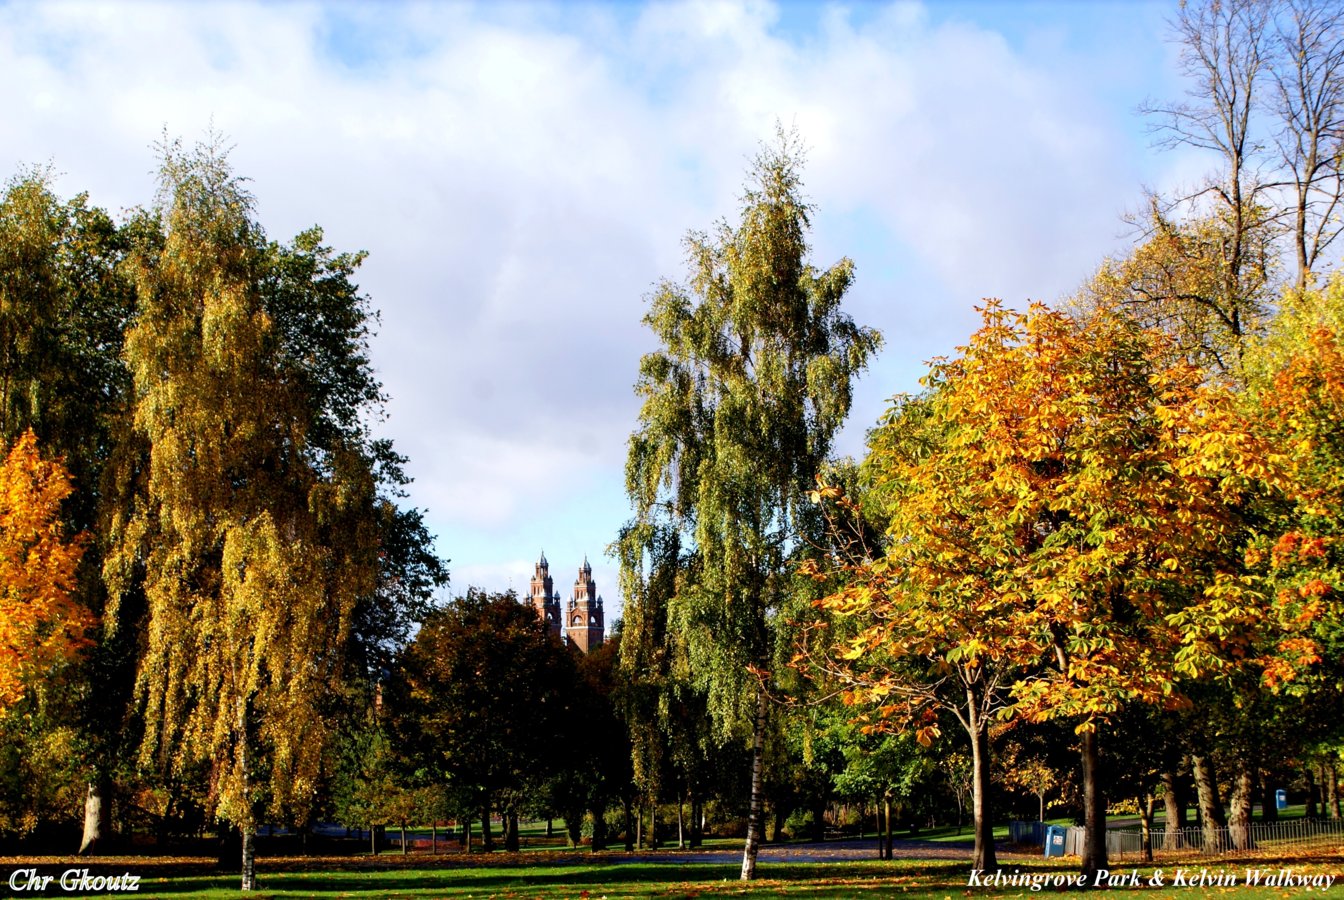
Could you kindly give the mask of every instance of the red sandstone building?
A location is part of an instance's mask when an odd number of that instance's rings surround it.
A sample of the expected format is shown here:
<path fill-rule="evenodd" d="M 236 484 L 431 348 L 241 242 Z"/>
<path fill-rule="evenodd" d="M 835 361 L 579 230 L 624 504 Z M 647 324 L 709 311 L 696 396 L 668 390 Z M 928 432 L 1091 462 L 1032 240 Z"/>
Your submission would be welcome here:
<path fill-rule="evenodd" d="M 591 568 L 586 558 L 579 571 L 568 606 L 562 611 L 560 594 L 554 590 L 553 580 L 549 573 L 549 565 L 543 552 L 535 567 L 535 573 L 530 584 L 530 599 L 540 618 L 546 622 L 550 631 L 584 653 L 600 647 L 604 639 L 604 618 L 602 598 L 597 594 Z"/>

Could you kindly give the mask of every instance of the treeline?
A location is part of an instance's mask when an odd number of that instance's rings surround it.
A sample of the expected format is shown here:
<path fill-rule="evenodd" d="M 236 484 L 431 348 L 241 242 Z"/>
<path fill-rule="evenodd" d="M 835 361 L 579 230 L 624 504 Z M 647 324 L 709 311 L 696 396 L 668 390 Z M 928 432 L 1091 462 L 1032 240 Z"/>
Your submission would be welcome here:
<path fill-rule="evenodd" d="M 362 256 L 334 252 L 315 228 L 284 244 L 268 238 L 254 219 L 252 200 L 216 142 L 192 148 L 163 144 L 156 199 L 118 222 L 83 197 L 58 199 L 46 170 L 29 171 L 10 181 L 0 201 L 0 438 L 9 449 L 0 479 L 5 487 L 0 525 L 0 673 L 0 835 L 12 841 L 82 817 L 85 853 L 112 837 L 210 817 L 242 833 L 246 884 L 251 880 L 251 840 L 261 820 L 305 824 L 321 813 L 341 725 L 371 704 L 377 684 L 448 576 L 418 511 L 403 507 L 403 458 L 367 431 L 384 398 L 366 353 L 375 313 L 352 281 Z"/>
<path fill-rule="evenodd" d="M 812 806 L 814 821 L 841 786 L 858 783 L 906 816 L 959 779 L 975 821 L 975 868 L 995 867 L 992 827 L 1014 795 L 1061 801 L 1088 825 L 1083 870 L 1106 867 L 1105 811 L 1122 804 L 1150 830 L 1162 801 L 1168 829 L 1183 827 L 1192 802 L 1210 843 L 1249 847 L 1253 803 L 1273 818 L 1276 787 L 1306 799 L 1308 814 L 1338 816 L 1344 638 L 1339 600 L 1344 496 L 1344 277 L 1325 271 L 1344 223 L 1344 10 L 1315 0 L 1215 0 L 1180 5 L 1173 24 L 1190 90 L 1186 99 L 1146 107 L 1161 142 L 1208 150 L 1216 168 L 1204 182 L 1174 196 L 1147 195 L 1137 244 L 1062 303 L 1016 311 L 987 300 L 981 327 L 952 358 L 934 361 L 919 393 L 895 398 L 859 462 L 829 460 L 831 436 L 849 410 L 851 384 L 879 343 L 839 308 L 854 271 L 847 259 L 823 271 L 809 263 L 797 144 L 788 134 L 758 159 L 737 223 L 687 237 L 690 279 L 657 288 L 646 321 L 662 347 L 643 359 L 637 389 L 644 402 L 628 455 L 627 487 L 636 515 L 619 540 L 626 613 L 621 659 L 632 685 L 636 779 L 648 796 L 687 791 L 728 741 L 750 750 L 749 818 L 742 876 L 750 879 L 770 811 Z"/>

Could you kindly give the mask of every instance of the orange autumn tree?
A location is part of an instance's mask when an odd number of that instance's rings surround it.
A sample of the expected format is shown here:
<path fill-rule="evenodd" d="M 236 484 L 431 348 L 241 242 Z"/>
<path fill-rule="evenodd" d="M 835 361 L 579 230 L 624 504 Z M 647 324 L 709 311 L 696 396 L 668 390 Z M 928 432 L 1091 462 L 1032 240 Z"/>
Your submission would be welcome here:
<path fill-rule="evenodd" d="M 1105 867 L 1104 808 L 1097 776 L 1098 730 L 1128 703 L 1180 704 L 1171 668 L 1182 637 L 1168 618 L 1208 584 L 1219 583 L 1223 600 L 1232 603 L 1241 581 L 1217 576 L 1235 563 L 1239 507 L 1261 466 L 1256 443 L 1234 413 L 1230 396 L 1210 386 L 1159 337 L 1108 308 L 1071 315 L 1036 305 L 1020 314 L 991 301 L 983 311 L 984 323 L 957 359 L 935 363 L 919 398 L 900 400 L 873 435 L 864 470 L 876 514 L 886 522 L 887 546 L 882 558 L 850 566 L 848 584 L 821 605 L 860 626 L 842 654 L 852 702 L 873 704 L 888 727 L 917 726 L 926 741 L 937 735 L 937 712 L 955 715 L 971 740 L 975 770 L 976 867 L 994 865 L 987 801 L 989 759 L 988 724 L 993 716 L 1073 720 L 1081 737 L 1088 833 L 1083 871 Z"/>
<path fill-rule="evenodd" d="M 0 466 L 0 715 L 4 715 L 21 699 L 29 686 L 75 655 L 86 643 L 84 635 L 91 622 L 88 612 L 72 600 L 77 568 L 85 544 L 83 535 L 67 538 L 60 514 L 60 504 L 72 491 L 69 477 L 61 463 L 42 459 L 31 429 L 21 436 Z"/>

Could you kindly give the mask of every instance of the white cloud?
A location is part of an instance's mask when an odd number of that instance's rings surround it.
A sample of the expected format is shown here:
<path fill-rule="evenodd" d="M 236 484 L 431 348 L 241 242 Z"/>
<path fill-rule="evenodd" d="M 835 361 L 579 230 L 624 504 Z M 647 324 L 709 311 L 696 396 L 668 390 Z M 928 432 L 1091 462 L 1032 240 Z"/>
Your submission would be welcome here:
<path fill-rule="evenodd" d="M 1117 212 L 1138 193 L 1126 110 L 1099 98 L 1114 72 L 1078 69 L 1083 54 L 1037 59 L 996 31 L 911 3 L 851 10 L 817 7 L 809 30 L 790 31 L 773 5 L 704 2 L 628 8 L 549 6 L 69 3 L 0 6 L 0 82 L 10 85 L 0 169 L 52 159 L 66 191 L 89 190 L 94 202 L 118 209 L 151 199 L 154 142 L 162 130 L 194 140 L 212 123 L 236 143 L 235 167 L 252 179 L 261 218 L 275 238 L 319 222 L 336 248 L 370 250 L 361 281 L 384 315 L 374 360 L 393 398 L 387 430 L 412 457 L 413 501 L 430 509 L 429 522 L 450 534 L 486 528 L 498 544 L 488 558 L 466 559 L 450 545 L 456 585 L 503 577 L 536 534 L 534 498 L 543 495 L 556 528 L 581 531 L 578 543 L 600 553 L 625 515 L 617 503 L 624 447 L 637 407 L 630 389 L 649 338 L 640 325 L 644 296 L 658 278 L 682 276 L 681 235 L 735 214 L 746 162 L 777 121 L 797 125 L 811 151 L 805 182 L 818 211 L 818 263 L 847 252 L 861 264 L 853 302 L 861 320 L 887 330 L 892 348 L 861 391 L 861 414 L 871 421 L 881 398 L 910 383 L 912 364 L 964 338 L 980 295 L 1051 297 L 1076 283 L 1115 242 Z"/>

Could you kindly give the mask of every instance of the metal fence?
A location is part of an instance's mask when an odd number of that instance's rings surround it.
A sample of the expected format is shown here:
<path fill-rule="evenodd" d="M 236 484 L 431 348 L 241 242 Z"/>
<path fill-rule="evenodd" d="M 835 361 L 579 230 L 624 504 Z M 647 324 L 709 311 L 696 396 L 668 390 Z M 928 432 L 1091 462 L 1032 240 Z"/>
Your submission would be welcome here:
<path fill-rule="evenodd" d="M 1176 830 L 1155 830 L 1151 833 L 1152 847 L 1155 854 L 1180 853 L 1214 856 L 1229 854 L 1259 853 L 1271 856 L 1282 856 L 1305 851 L 1335 850 L 1344 847 L 1344 820 L 1315 820 L 1297 819 L 1278 822 L 1262 822 L 1234 828 L 1209 829 L 1194 827 Z M 1116 860 L 1141 857 L 1143 853 L 1142 830 L 1135 828 L 1108 829 L 1106 837 L 1108 857 Z M 1081 855 L 1085 829 L 1071 826 L 1066 836 L 1065 853 L 1075 855 Z"/>

